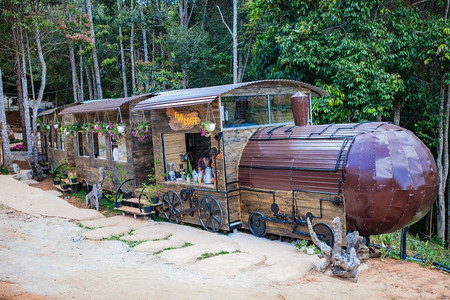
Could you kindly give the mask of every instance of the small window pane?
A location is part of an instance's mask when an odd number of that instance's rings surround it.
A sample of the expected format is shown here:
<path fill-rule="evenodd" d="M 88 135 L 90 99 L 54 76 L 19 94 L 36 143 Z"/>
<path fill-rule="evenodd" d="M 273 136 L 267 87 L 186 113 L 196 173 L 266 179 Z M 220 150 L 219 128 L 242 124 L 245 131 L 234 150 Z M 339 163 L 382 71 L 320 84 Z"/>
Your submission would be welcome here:
<path fill-rule="evenodd" d="M 293 116 L 291 108 L 291 104 L 290 99 L 291 95 L 272 95 L 271 94 L 270 99 L 271 122 L 272 123 L 284 123 L 293 121 Z"/>
<path fill-rule="evenodd" d="M 92 133 L 93 146 L 94 158 L 105 159 L 106 159 L 106 137 L 102 135 L 99 133 Z"/>
<path fill-rule="evenodd" d="M 245 96 L 225 97 L 221 98 L 222 102 L 224 118 L 224 128 L 235 127 L 269 124 L 267 106 L 267 95 L 262 96 Z"/>
<path fill-rule="evenodd" d="M 112 153 L 112 159 L 115 161 L 127 161 L 127 157 L 126 138 L 124 137 L 123 136 L 120 140 L 120 144 L 114 141 L 111 141 Z"/>
<path fill-rule="evenodd" d="M 65 134 L 63 133 L 62 132 L 59 136 L 59 142 L 60 150 L 65 151 Z"/>
<path fill-rule="evenodd" d="M 53 144 L 53 149 L 58 149 L 58 135 L 52 128 Z"/>
<path fill-rule="evenodd" d="M 84 154 L 83 137 L 83 133 L 81 132 L 77 132 L 77 139 L 78 151 L 78 155 L 81 156 L 85 156 Z"/>

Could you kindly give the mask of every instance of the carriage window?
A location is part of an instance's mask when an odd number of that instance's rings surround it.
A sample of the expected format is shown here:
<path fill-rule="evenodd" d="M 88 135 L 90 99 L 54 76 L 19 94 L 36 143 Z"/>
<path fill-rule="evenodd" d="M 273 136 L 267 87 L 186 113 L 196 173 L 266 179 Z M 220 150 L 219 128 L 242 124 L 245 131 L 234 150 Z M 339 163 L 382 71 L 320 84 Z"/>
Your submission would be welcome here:
<path fill-rule="evenodd" d="M 102 159 L 106 159 L 106 137 L 102 135 L 99 133 L 92 133 L 92 141 L 94 158 Z"/>
<path fill-rule="evenodd" d="M 111 156 L 113 161 L 127 161 L 127 156 L 126 139 L 127 138 L 123 137 L 120 139 L 120 143 L 115 142 L 117 141 L 111 140 Z"/>
<path fill-rule="evenodd" d="M 182 172 L 189 174 L 194 182 L 198 182 L 194 174 L 198 174 L 202 171 L 202 179 L 207 167 L 213 167 L 213 162 L 211 150 L 211 138 L 207 138 L 201 135 L 201 133 L 178 133 L 176 134 L 163 134 L 164 147 L 163 148 L 164 161 L 169 180 L 186 180 L 187 176 L 183 179 Z M 169 178 L 169 172 L 172 168 L 175 173 L 176 178 L 172 179 Z"/>
<path fill-rule="evenodd" d="M 261 96 L 245 96 L 225 97 L 221 98 L 222 102 L 224 119 L 224 128 L 235 127 L 269 124 L 267 105 L 267 95 Z"/>
<path fill-rule="evenodd" d="M 48 148 L 52 148 L 53 142 L 53 136 L 51 130 L 48 134 L 48 140 L 49 138 L 48 143 Z M 47 137 L 47 134 L 46 135 Z"/>
<path fill-rule="evenodd" d="M 292 95 L 291 94 L 287 95 L 269 95 L 270 103 L 270 111 L 271 123 L 278 123 L 293 122 L 293 116 L 291 108 L 291 103 L 290 99 Z"/>
<path fill-rule="evenodd" d="M 87 156 L 84 150 L 84 142 L 83 133 L 81 132 L 77 132 L 77 137 L 78 155 L 81 156 Z"/>
<path fill-rule="evenodd" d="M 53 145 L 53 149 L 56 149 L 57 151 L 58 147 L 58 134 L 52 129 L 51 135 L 52 134 Z"/>
<path fill-rule="evenodd" d="M 65 151 L 65 133 L 61 133 L 59 136 L 59 142 L 60 150 Z"/>

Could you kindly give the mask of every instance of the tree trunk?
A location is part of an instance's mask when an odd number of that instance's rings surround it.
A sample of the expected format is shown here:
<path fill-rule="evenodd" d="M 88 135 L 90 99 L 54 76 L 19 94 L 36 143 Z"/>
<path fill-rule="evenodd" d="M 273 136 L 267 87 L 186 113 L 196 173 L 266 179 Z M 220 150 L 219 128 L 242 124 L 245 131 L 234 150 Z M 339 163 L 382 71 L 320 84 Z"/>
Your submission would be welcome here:
<path fill-rule="evenodd" d="M 401 105 L 400 100 L 396 99 L 394 101 L 394 124 L 398 126 L 400 126 L 400 119 Z"/>
<path fill-rule="evenodd" d="M 200 25 L 201 31 L 203 31 L 205 26 L 207 13 L 208 0 L 205 0 L 203 8 L 201 23 L 201 27 Z"/>
<path fill-rule="evenodd" d="M 182 68 L 182 75 L 183 85 L 183 89 L 188 89 L 189 87 L 189 85 L 188 80 L 189 82 L 189 76 L 188 71 L 184 68 Z"/>
<path fill-rule="evenodd" d="M 146 62 L 147 63 L 149 59 L 148 56 L 148 45 L 147 40 L 146 29 L 144 23 L 143 3 L 143 1 L 140 1 L 140 12 L 141 20 L 143 25 L 142 30 L 143 40 L 144 58 L 144 62 Z M 145 91 L 148 91 L 149 87 L 149 84 L 147 80 L 145 82 Z"/>
<path fill-rule="evenodd" d="M 102 99 L 103 97 L 101 82 L 100 71 L 97 56 L 97 51 L 95 37 L 94 27 L 93 22 L 92 11 L 91 0 L 86 0 L 86 4 L 88 15 L 90 26 L 90 32 L 92 39 L 93 46 L 92 53 L 94 69 L 95 77 L 95 85 L 94 87 L 97 95 L 97 99 Z"/>
<path fill-rule="evenodd" d="M 47 72 L 46 63 L 43 54 L 41 43 L 40 34 L 39 30 L 36 25 L 35 33 L 35 37 L 37 49 L 38 54 L 41 65 L 41 84 L 39 90 L 38 96 L 31 107 L 32 107 L 32 131 L 33 139 L 32 143 L 30 160 L 29 160 L 32 171 L 32 176 L 34 180 L 41 181 L 43 178 L 43 173 L 42 169 L 39 164 L 38 135 L 37 123 L 38 115 L 38 109 L 43 99 L 43 96 L 46 84 L 46 76 Z"/>
<path fill-rule="evenodd" d="M 91 73 L 93 87 L 93 91 L 94 99 L 100 99 L 99 97 L 98 90 L 95 85 L 96 85 L 95 73 L 93 68 L 90 69 Z"/>
<path fill-rule="evenodd" d="M 134 94 L 136 86 L 135 66 L 134 47 L 134 23 L 135 22 L 131 21 L 130 40 L 130 50 L 131 64 L 132 86 L 132 90 L 131 94 Z M 131 11 L 133 11 L 133 5 L 134 7 L 133 1 L 134 0 L 131 0 Z"/>
<path fill-rule="evenodd" d="M 36 99 L 35 92 L 33 76 L 32 67 L 30 52 L 30 50 L 28 38 L 28 34 L 26 34 L 27 51 L 28 61 L 29 66 L 30 74 L 31 87 L 33 100 L 35 100 Z"/>
<path fill-rule="evenodd" d="M 5 108 L 5 102 L 3 90 L 2 73 L 1 68 L 0 71 L 0 117 L 1 137 L 3 141 L 2 145 L 3 147 L 3 154 L 5 158 L 6 165 L 9 170 L 16 173 L 17 169 L 15 171 L 14 169 L 12 160 L 11 155 L 9 139 L 6 119 Z"/>
<path fill-rule="evenodd" d="M 233 41 L 233 82 L 234 84 L 238 83 L 238 56 L 237 52 L 238 48 L 237 41 L 237 0 L 233 0 L 233 35 L 232 33 Z"/>
<path fill-rule="evenodd" d="M 84 101 L 84 91 L 83 74 L 83 57 L 84 56 L 80 55 L 79 66 L 80 64 L 80 76 L 79 74 L 80 81 L 79 88 L 80 94 L 79 100 L 80 102 Z M 81 46 L 80 49 L 81 51 Z"/>
<path fill-rule="evenodd" d="M 74 50 L 73 44 L 71 41 L 69 44 L 69 56 L 72 74 L 72 81 L 73 91 L 74 101 L 75 103 L 79 101 L 80 99 L 79 95 L 80 93 L 78 83 L 77 73 L 76 66 Z M 69 14 L 69 21 L 72 22 L 72 17 L 70 13 Z"/>
<path fill-rule="evenodd" d="M 446 216 L 445 197 L 446 183 L 448 175 L 448 169 L 449 165 L 448 158 L 448 132 L 449 120 L 448 120 L 450 100 L 445 101 L 445 75 L 443 73 L 441 83 L 439 117 L 439 138 L 438 151 L 437 164 L 439 177 L 438 202 L 438 211 L 437 226 L 438 236 L 443 240 L 445 240 L 445 224 Z"/>
<path fill-rule="evenodd" d="M 30 113 L 30 109 L 28 95 L 28 89 L 26 75 L 26 64 L 24 44 L 22 29 L 20 29 L 20 37 L 19 41 L 20 53 L 22 61 L 21 70 L 22 68 L 21 77 L 22 89 L 23 97 L 23 101 L 25 121 L 25 126 L 24 130 L 26 131 L 27 139 L 27 145 L 29 162 L 31 168 L 31 162 L 33 155 L 32 150 L 33 148 L 31 132 Z"/>
<path fill-rule="evenodd" d="M 88 84 L 88 90 L 89 98 L 90 100 L 94 99 L 93 91 L 92 86 L 91 79 L 89 74 L 88 67 L 85 65 L 86 80 Z"/>
<path fill-rule="evenodd" d="M 152 31 L 152 63 L 156 62 L 155 61 L 155 31 Z"/>
<path fill-rule="evenodd" d="M 121 25 L 119 25 L 119 42 L 121 61 L 121 67 L 122 75 L 123 89 L 124 97 L 128 97 L 127 84 L 126 74 L 125 63 L 125 59 L 123 43 L 123 38 Z M 117 3 L 118 11 L 120 15 L 120 0 L 118 0 Z"/>
<path fill-rule="evenodd" d="M 13 29 L 13 35 L 15 51 L 15 56 L 14 67 L 16 86 L 18 106 L 21 119 L 22 135 L 23 145 L 28 148 L 27 141 L 27 137 L 25 127 L 26 129 L 25 118 L 25 113 L 23 101 L 22 73 L 19 42 L 20 37 L 19 33 L 17 29 Z"/>

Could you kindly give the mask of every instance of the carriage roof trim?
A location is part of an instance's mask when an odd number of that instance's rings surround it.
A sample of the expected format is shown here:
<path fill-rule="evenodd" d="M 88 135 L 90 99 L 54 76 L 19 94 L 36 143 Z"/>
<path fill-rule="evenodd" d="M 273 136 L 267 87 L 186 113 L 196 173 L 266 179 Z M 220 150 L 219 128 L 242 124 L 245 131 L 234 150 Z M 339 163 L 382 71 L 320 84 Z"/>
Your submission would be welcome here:
<path fill-rule="evenodd" d="M 148 98 L 153 96 L 153 94 L 145 94 L 139 95 L 129 97 L 113 99 L 109 99 L 91 100 L 81 103 L 81 104 L 69 107 L 60 112 L 60 114 L 76 114 L 97 112 L 108 111 L 113 111 L 118 109 L 122 105 L 135 100 L 144 100 Z"/>
<path fill-rule="evenodd" d="M 170 91 L 158 93 L 153 97 L 137 104 L 134 110 L 147 110 L 162 109 L 174 107 L 179 107 L 203 104 L 211 103 L 213 101 L 218 97 L 224 94 L 243 87 L 247 87 L 253 85 L 258 86 L 259 84 L 270 83 L 276 83 L 296 85 L 302 88 L 310 89 L 313 97 L 329 96 L 329 94 L 324 90 L 310 84 L 298 81 L 279 79 L 277 80 L 264 80 L 241 83 L 207 87 L 188 89 Z"/>

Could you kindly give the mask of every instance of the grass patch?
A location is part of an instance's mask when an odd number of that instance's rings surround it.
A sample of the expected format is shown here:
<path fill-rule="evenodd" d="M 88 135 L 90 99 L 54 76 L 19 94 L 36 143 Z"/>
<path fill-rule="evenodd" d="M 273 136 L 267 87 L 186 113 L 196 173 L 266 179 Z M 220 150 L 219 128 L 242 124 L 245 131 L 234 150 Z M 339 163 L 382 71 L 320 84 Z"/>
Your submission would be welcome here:
<path fill-rule="evenodd" d="M 196 259 L 198 261 L 222 255 L 230 254 L 235 253 L 239 253 L 242 251 L 238 250 L 236 250 L 232 252 L 224 251 L 222 251 L 214 253 L 209 253 L 209 252 L 201 254 L 201 256 Z"/>
<path fill-rule="evenodd" d="M 167 235 L 166 237 L 159 239 L 154 239 L 151 241 L 158 241 L 169 240 L 169 238 L 173 235 L 171 234 Z"/>
<path fill-rule="evenodd" d="M 116 236 L 112 236 L 107 238 L 102 238 L 101 241 L 111 240 L 114 241 L 118 241 L 127 242 L 120 239 L 120 238 L 124 236 L 126 234 L 124 233 L 121 234 Z"/>
<path fill-rule="evenodd" d="M 186 243 L 180 247 L 171 247 L 165 248 L 157 252 L 153 253 L 153 255 L 157 255 L 165 251 L 170 250 L 185 248 L 191 246 L 195 245 L 193 244 L 188 242 L 184 242 Z"/>
<path fill-rule="evenodd" d="M 84 229 L 91 230 L 96 229 L 91 227 L 90 227 L 82 225 L 82 224 L 78 222 L 79 223 L 76 223 L 77 226 Z"/>
<path fill-rule="evenodd" d="M 435 262 L 448 266 L 450 266 L 450 249 L 445 248 L 444 243 L 437 237 L 433 237 L 431 242 L 429 241 L 423 241 L 417 236 L 409 234 L 407 236 L 407 255 L 411 257 L 423 258 L 427 262 L 423 265 L 430 266 Z M 401 230 L 390 234 L 384 234 L 375 236 L 371 236 L 371 242 L 380 245 L 381 258 L 389 257 L 390 258 L 398 259 L 398 253 L 400 250 Z"/>

